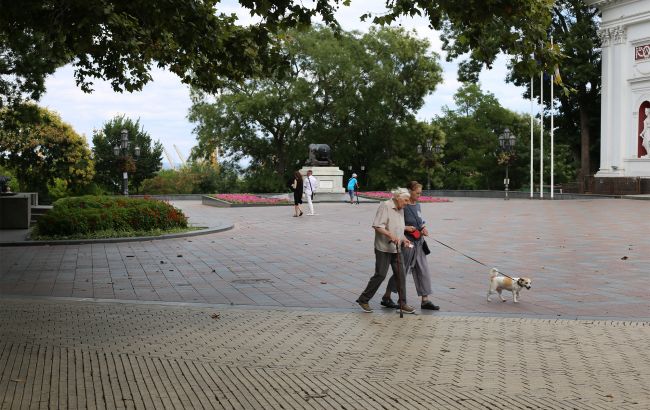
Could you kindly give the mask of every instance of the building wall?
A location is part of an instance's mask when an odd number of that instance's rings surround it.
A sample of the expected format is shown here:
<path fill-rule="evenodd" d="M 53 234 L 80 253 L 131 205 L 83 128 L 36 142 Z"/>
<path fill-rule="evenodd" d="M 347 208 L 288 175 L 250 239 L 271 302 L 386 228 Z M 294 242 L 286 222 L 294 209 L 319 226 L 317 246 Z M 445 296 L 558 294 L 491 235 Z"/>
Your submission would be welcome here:
<path fill-rule="evenodd" d="M 639 58 L 636 54 L 637 48 L 645 49 L 646 44 L 650 50 L 650 0 L 586 0 L 588 4 L 598 7 L 602 13 L 602 20 L 599 34 L 602 44 L 602 95 L 601 118 L 601 150 L 600 167 L 596 177 L 650 177 L 650 155 L 640 148 L 639 125 L 643 123 L 643 113 L 642 106 L 650 105 L 650 56 Z"/>

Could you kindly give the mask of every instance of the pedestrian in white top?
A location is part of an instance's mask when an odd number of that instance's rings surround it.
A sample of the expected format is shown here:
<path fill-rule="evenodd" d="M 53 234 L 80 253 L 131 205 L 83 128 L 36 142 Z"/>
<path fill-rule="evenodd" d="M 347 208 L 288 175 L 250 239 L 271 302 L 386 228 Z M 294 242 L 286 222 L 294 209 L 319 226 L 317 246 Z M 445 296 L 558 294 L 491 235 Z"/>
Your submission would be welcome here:
<path fill-rule="evenodd" d="M 308 170 L 307 175 L 304 180 L 303 185 L 304 190 L 308 205 L 309 209 L 309 213 L 306 215 L 311 216 L 315 215 L 312 200 L 313 202 L 314 195 L 319 186 L 319 182 L 312 174 L 312 170 Z"/>

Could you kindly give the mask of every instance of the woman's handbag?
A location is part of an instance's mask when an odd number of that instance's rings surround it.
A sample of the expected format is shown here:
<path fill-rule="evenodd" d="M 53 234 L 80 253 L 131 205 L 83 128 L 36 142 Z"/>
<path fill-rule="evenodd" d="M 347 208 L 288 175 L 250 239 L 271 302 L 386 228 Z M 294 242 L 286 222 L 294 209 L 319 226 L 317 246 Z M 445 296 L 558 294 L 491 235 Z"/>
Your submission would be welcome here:
<path fill-rule="evenodd" d="M 409 235 L 413 237 L 416 240 L 420 239 L 421 235 L 421 232 L 419 230 L 415 229 L 414 231 L 410 232 L 409 231 Z"/>
<path fill-rule="evenodd" d="M 431 252 L 426 241 L 424 240 L 423 239 L 422 249 L 425 255 L 429 255 Z"/>

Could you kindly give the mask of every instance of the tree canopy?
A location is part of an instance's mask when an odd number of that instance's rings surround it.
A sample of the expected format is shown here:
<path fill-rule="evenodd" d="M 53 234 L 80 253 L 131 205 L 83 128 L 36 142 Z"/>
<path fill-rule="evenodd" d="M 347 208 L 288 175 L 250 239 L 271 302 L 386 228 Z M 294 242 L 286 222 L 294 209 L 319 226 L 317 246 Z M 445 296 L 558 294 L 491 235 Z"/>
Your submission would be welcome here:
<path fill-rule="evenodd" d="M 37 100 L 44 91 L 44 79 L 59 67 L 71 63 L 74 67 L 77 84 L 85 91 L 91 91 L 94 79 L 108 80 L 116 92 L 140 90 L 151 79 L 150 70 L 155 65 L 177 74 L 182 81 L 210 92 L 218 91 L 224 78 L 237 81 L 288 69 L 288 61 L 281 52 L 274 33 L 292 28 L 305 28 L 317 17 L 328 27 L 339 29 L 334 14 L 340 5 L 349 5 L 350 0 L 317 0 L 306 5 L 296 0 L 267 1 L 239 0 L 240 6 L 247 10 L 259 22 L 249 25 L 240 25 L 235 15 L 223 13 L 219 0 L 170 0 L 154 2 L 143 0 L 33 0 L 20 1 L 0 0 L 0 104 L 16 101 L 25 96 Z M 483 64 L 490 67 L 500 52 L 509 54 L 520 71 L 533 70 L 538 62 L 547 67 L 555 66 L 560 52 L 547 46 L 546 30 L 550 23 L 553 0 L 471 0 L 463 1 L 387 0 L 387 13 L 363 16 L 379 24 L 390 24 L 403 15 L 425 15 L 433 28 L 446 31 L 443 40 L 451 59 L 470 51 L 472 67 Z"/>
<path fill-rule="evenodd" d="M 159 141 L 153 142 L 148 133 L 144 131 L 138 120 L 134 121 L 123 116 L 118 116 L 106 122 L 102 129 L 95 132 L 92 138 L 96 172 L 95 181 L 110 191 L 119 192 L 122 179 L 122 172 L 129 171 L 129 186 L 138 191 L 144 180 L 153 177 L 157 171 L 161 169 L 162 161 L 163 146 Z M 129 141 L 128 155 L 125 159 L 122 154 L 116 156 L 113 151 L 113 146 L 120 146 L 121 132 L 124 129 L 128 131 Z M 136 158 L 135 153 L 135 146 L 140 146 L 140 156 Z"/>
<path fill-rule="evenodd" d="M 0 110 L 0 164 L 10 169 L 18 179 L 22 190 L 35 191 L 44 196 L 48 194 L 48 184 L 53 184 L 57 178 L 63 181 L 72 192 L 80 190 L 91 182 L 95 172 L 94 165 L 86 139 L 79 135 L 54 112 L 29 103 L 10 110 L 6 108 Z"/>
<path fill-rule="evenodd" d="M 0 0 L 0 106 L 26 96 L 36 101 L 44 91 L 44 79 L 58 68 L 70 63 L 74 66 L 77 85 L 87 92 L 91 91 L 94 79 L 108 80 L 116 92 L 140 90 L 151 79 L 150 70 L 154 64 L 178 75 L 183 82 L 214 91 L 221 85 L 220 78 L 238 80 L 280 69 L 284 61 L 271 40 L 270 33 L 278 29 L 308 25 L 313 17 L 319 15 L 326 24 L 337 26 L 333 16 L 340 0 L 318 0 L 310 7 L 288 0 L 270 2 L 266 1 L 240 0 L 239 4 L 260 21 L 248 26 L 240 26 L 235 15 L 220 12 L 219 0 L 171 0 L 161 1 L 133 0 Z"/>
<path fill-rule="evenodd" d="M 556 136 L 557 140 L 569 144 L 574 156 L 574 161 L 581 172 L 582 176 L 590 175 L 592 171 L 590 156 L 598 156 L 599 148 L 600 126 L 601 55 L 597 34 L 599 14 L 597 8 L 586 6 L 583 0 L 557 0 L 553 9 L 553 20 L 549 30 L 553 37 L 556 45 L 564 56 L 564 63 L 559 68 L 562 84 L 568 92 L 555 92 L 559 104 L 550 101 L 550 79 L 545 82 L 545 107 L 559 110 L 555 125 L 559 127 Z M 520 86 L 529 84 L 530 78 L 512 71 L 508 80 Z M 539 99 L 539 87 L 534 87 L 534 95 Z M 529 87 L 524 95 L 530 97 Z"/>
<path fill-rule="evenodd" d="M 551 70 L 561 58 L 559 50 L 549 45 L 547 30 L 551 23 L 551 13 L 554 0 L 435 0 L 387 0 L 386 5 L 389 11 L 387 14 L 376 15 L 368 14 L 364 16 L 379 24 L 391 24 L 403 15 L 417 15 L 427 17 L 431 28 L 442 31 L 441 39 L 449 61 L 461 56 L 469 55 L 468 59 L 461 63 L 459 73 L 461 80 L 476 80 L 482 67 L 491 68 L 497 56 L 501 53 L 511 56 L 511 66 L 518 72 L 530 74 L 539 71 L 539 66 Z"/>
<path fill-rule="evenodd" d="M 529 185 L 529 164 L 530 160 L 529 141 L 529 118 L 502 107 L 494 96 L 481 90 L 479 84 L 465 83 L 454 96 L 456 109 L 443 108 L 443 114 L 434 121 L 445 133 L 446 139 L 443 154 L 442 165 L 438 170 L 438 177 L 442 182 L 442 186 L 449 189 L 503 189 L 504 163 L 510 160 L 510 188 L 517 189 Z M 555 165 L 556 181 L 560 183 L 570 180 L 575 176 L 571 164 L 570 152 L 566 144 L 557 143 L 555 154 Z M 506 157 L 499 149 L 498 138 L 507 127 L 517 139 L 513 153 Z M 534 152 L 535 159 L 539 156 L 539 145 Z M 545 135 L 545 145 L 549 144 L 548 135 Z M 550 161 L 546 160 L 545 166 L 550 168 Z M 545 169 L 547 176 L 550 169 Z M 535 135 L 539 135 L 539 129 Z"/>
<path fill-rule="evenodd" d="M 358 170 L 363 164 L 375 180 L 385 182 L 389 178 L 398 180 L 408 172 L 408 164 L 400 164 L 402 172 L 394 173 L 393 154 L 411 138 L 410 150 L 415 153 L 418 137 L 412 133 L 423 128 L 415 126 L 415 114 L 423 105 L 425 96 L 433 91 L 442 78 L 437 56 L 428 53 L 428 41 L 416 38 L 402 29 L 372 29 L 366 34 L 342 32 L 337 35 L 327 28 L 321 27 L 306 31 L 290 31 L 283 34 L 283 49 L 292 63 L 289 74 L 266 79 L 251 80 L 243 84 L 232 82 L 214 98 L 195 92 L 189 118 L 198 124 L 195 129 L 199 144 L 193 156 L 206 158 L 219 145 L 229 156 L 250 158 L 253 172 L 271 171 L 278 177 L 283 178 L 301 166 L 307 156 L 309 143 L 328 143 L 332 148 L 335 162 L 340 166 L 351 165 Z"/>

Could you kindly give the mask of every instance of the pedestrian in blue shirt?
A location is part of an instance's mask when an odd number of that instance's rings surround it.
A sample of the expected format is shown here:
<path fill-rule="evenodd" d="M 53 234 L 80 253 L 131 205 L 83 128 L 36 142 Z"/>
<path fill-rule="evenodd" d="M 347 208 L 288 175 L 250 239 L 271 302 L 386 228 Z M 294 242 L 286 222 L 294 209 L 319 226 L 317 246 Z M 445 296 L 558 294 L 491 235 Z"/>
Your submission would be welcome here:
<path fill-rule="evenodd" d="M 354 200 L 354 194 L 356 190 L 358 190 L 359 187 L 357 179 L 357 174 L 353 173 L 351 178 L 349 180 L 347 186 L 348 193 L 350 198 L 350 203 L 353 204 Z"/>

